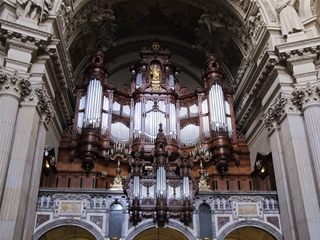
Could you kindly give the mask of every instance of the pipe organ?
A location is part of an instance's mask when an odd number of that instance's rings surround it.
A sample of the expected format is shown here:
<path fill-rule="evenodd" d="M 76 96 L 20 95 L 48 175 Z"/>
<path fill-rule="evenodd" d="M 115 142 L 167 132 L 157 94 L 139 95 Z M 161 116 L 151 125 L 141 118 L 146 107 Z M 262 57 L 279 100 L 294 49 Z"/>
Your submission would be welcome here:
<path fill-rule="evenodd" d="M 93 56 L 92 62 L 87 69 L 87 78 L 79 83 L 77 87 L 78 91 L 75 128 L 74 138 L 80 141 L 71 145 L 72 154 L 78 154 L 82 161 L 90 163 L 85 165 L 88 172 L 93 167 L 97 157 L 107 158 L 107 151 L 114 142 L 125 142 L 130 150 L 138 149 L 142 147 L 149 152 L 153 149 L 160 123 L 161 124 L 170 149 L 177 156 L 180 148 L 189 150 L 202 143 L 216 153 L 216 165 L 223 158 L 223 171 L 218 167 L 218 171 L 225 173 L 229 160 L 235 160 L 235 156 L 232 152 L 233 133 L 236 132 L 234 120 L 231 115 L 232 97 L 227 97 L 225 91 L 226 87 L 222 77 L 222 71 L 217 60 L 214 55 L 209 56 L 206 65 L 206 70 L 202 73 L 203 89 L 197 89 L 195 93 L 189 94 L 187 89 L 181 86 L 178 76 L 180 70 L 177 65 L 171 64 L 169 60 L 171 54 L 167 48 L 154 49 L 155 44 L 150 47 L 144 47 L 141 52 L 142 61 L 135 64 L 130 68 L 132 75 L 130 87 L 125 90 L 118 90 L 112 85 L 107 85 L 108 70 L 103 67 L 104 56 L 101 51 Z M 84 134 L 84 130 L 94 132 L 92 136 Z M 211 145 L 214 142 L 219 142 L 218 146 Z M 223 150 L 218 150 L 223 146 Z M 225 133 L 226 137 L 222 137 Z"/>
<path fill-rule="evenodd" d="M 193 203 L 198 187 L 195 179 L 199 179 L 199 170 L 210 169 L 206 177 L 210 186 L 215 176 L 228 175 L 229 167 L 233 169 L 240 165 L 240 158 L 247 158 L 241 151 L 244 147 L 243 141 L 237 137 L 235 126 L 232 95 L 232 90 L 223 82 L 223 74 L 218 61 L 214 55 L 208 56 L 205 69 L 202 74 L 203 86 L 198 88 L 193 93 L 189 93 L 187 88 L 180 85 L 179 73 L 181 69 L 175 64 L 170 63 L 171 52 L 165 47 L 154 41 L 153 45 L 142 48 L 140 55 L 142 59 L 130 67 L 131 75 L 130 82 L 118 90 L 113 84 L 108 83 L 109 70 L 104 67 L 105 56 L 103 52 L 99 51 L 92 56 L 92 61 L 85 70 L 86 78 L 78 82 L 75 114 L 72 130 L 65 137 L 63 141 L 65 147 L 61 147 L 62 157 L 67 156 L 74 169 L 68 172 L 68 177 L 81 175 L 81 169 L 77 164 L 83 168 L 88 176 L 93 175 L 92 187 L 98 186 L 103 181 L 112 181 L 115 176 L 114 170 L 115 166 L 123 174 L 129 176 L 125 179 L 124 187 L 130 200 L 129 207 L 131 218 L 134 224 L 138 224 L 141 219 L 151 217 L 155 219 L 159 225 L 164 225 L 168 218 L 180 218 L 187 225 L 192 219 Z M 191 153 L 199 144 L 210 152 L 210 160 L 202 165 L 197 162 L 193 164 Z M 116 164 L 110 157 L 112 147 L 119 142 L 130 152 L 130 158 L 119 160 Z M 109 173 L 100 178 L 98 173 L 103 171 Z"/>

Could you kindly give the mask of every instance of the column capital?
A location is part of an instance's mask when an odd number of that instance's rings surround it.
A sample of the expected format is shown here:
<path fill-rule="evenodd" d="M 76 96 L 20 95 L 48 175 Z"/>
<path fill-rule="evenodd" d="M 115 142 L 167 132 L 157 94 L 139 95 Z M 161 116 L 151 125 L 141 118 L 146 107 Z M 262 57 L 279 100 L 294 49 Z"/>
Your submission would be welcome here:
<path fill-rule="evenodd" d="M 301 114 L 298 108 L 293 104 L 292 99 L 288 96 L 284 95 L 275 99 L 274 103 L 272 104 L 271 105 L 263 115 L 261 119 L 264 123 L 266 128 L 271 132 L 278 127 L 279 127 L 280 122 L 281 123 L 285 116 L 290 115 L 299 115 Z"/>
<path fill-rule="evenodd" d="M 1 67 L 0 69 L 0 95 L 11 95 L 18 99 L 20 101 L 24 100 L 30 93 L 31 91 L 31 84 L 28 77 L 25 77 L 19 74 L 18 71 L 9 72 L 5 72 Z"/>
<path fill-rule="evenodd" d="M 21 102 L 21 106 L 28 107 L 38 107 L 40 113 L 42 117 L 41 121 L 46 123 L 48 124 L 53 118 L 55 114 L 54 106 L 53 105 L 50 97 L 47 91 L 44 87 L 45 86 L 38 87 L 34 86 L 31 91 L 28 97 L 27 97 Z"/>
<path fill-rule="evenodd" d="M 291 99 L 292 103 L 301 111 L 303 112 L 305 109 L 306 108 L 313 105 L 319 105 L 320 107 L 320 86 L 318 85 L 312 85 L 309 83 L 307 83 L 307 85 L 305 87 L 297 88 L 292 92 L 293 97 Z"/>

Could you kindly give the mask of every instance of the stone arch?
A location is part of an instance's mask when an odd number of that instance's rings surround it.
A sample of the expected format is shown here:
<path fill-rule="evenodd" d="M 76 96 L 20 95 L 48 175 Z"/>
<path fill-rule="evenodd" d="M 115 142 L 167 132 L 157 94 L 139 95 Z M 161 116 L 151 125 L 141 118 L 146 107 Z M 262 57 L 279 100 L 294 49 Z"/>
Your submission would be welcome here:
<path fill-rule="evenodd" d="M 191 228 L 188 227 L 184 225 L 180 222 L 175 220 L 170 220 L 168 224 L 165 225 L 168 227 L 170 227 L 178 231 L 184 235 L 190 240 L 195 240 L 197 239 L 194 232 L 192 232 Z M 156 226 L 154 222 L 150 219 L 143 223 L 141 223 L 136 227 L 131 227 L 133 228 L 129 229 L 129 233 L 126 237 L 126 239 L 133 239 L 139 234 L 148 229 L 153 228 Z"/>
<path fill-rule="evenodd" d="M 124 202 L 120 199 L 112 199 L 111 201 L 107 201 L 106 203 L 106 207 L 107 211 L 110 211 L 111 206 L 114 204 L 120 204 L 122 207 L 125 214 L 126 208 L 126 203 Z"/>
<path fill-rule="evenodd" d="M 32 240 L 37 240 L 43 235 L 51 230 L 52 230 L 58 227 L 62 227 L 67 225 L 72 226 L 76 226 L 84 229 L 91 233 L 97 240 L 103 240 L 105 239 L 98 229 L 96 228 L 95 228 L 94 224 L 90 224 L 84 221 L 79 220 L 75 219 L 72 219 L 72 222 L 66 222 L 66 219 L 62 219 L 60 220 L 53 221 L 38 229 L 33 235 Z"/>
<path fill-rule="evenodd" d="M 255 227 L 263 230 L 267 232 L 277 239 L 278 240 L 282 240 L 283 238 L 283 237 L 279 231 L 279 230 L 275 228 L 270 225 L 260 221 L 253 220 L 251 223 L 247 223 L 247 221 L 241 221 L 235 222 L 231 224 L 221 231 L 221 233 L 217 236 L 217 240 L 222 240 L 231 232 L 236 229 L 243 227 Z"/>

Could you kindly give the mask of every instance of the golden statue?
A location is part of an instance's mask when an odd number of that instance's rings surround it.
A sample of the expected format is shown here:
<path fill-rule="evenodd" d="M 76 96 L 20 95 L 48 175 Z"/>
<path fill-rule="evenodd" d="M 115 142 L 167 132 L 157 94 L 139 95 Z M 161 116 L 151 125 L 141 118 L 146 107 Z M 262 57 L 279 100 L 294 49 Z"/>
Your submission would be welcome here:
<path fill-rule="evenodd" d="M 156 67 L 158 66 L 156 65 L 155 64 L 153 68 L 150 67 L 150 74 L 152 78 L 152 80 L 151 85 L 153 90 L 159 90 L 160 88 L 160 69 Z"/>

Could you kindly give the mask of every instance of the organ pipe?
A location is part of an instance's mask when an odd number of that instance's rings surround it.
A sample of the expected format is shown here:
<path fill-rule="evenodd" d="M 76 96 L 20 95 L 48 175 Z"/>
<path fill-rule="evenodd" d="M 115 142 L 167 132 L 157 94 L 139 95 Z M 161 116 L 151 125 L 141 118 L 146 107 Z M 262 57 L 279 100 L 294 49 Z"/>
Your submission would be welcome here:
<path fill-rule="evenodd" d="M 176 125 L 177 121 L 176 116 L 176 109 L 175 104 L 171 103 L 170 104 L 170 134 L 174 139 L 176 136 Z"/>
<path fill-rule="evenodd" d="M 163 166 L 160 166 L 157 170 L 157 193 L 158 197 L 165 197 L 166 185 L 166 172 Z"/>
<path fill-rule="evenodd" d="M 133 183 L 133 196 L 134 198 L 139 199 L 140 187 L 140 180 L 139 176 L 134 176 Z"/>
<path fill-rule="evenodd" d="M 222 87 L 218 84 L 214 84 L 211 88 L 209 92 L 209 97 L 210 115 L 212 127 L 212 130 L 217 131 L 221 128 L 223 128 L 226 132 L 227 128 L 225 105 L 224 97 Z"/>
<path fill-rule="evenodd" d="M 188 176 L 184 176 L 183 179 L 183 194 L 184 200 L 188 200 L 190 196 L 189 182 L 189 178 Z"/>
<path fill-rule="evenodd" d="M 94 128 L 99 126 L 100 118 L 100 111 L 102 103 L 102 87 L 100 81 L 94 79 L 90 81 L 88 88 L 87 98 L 85 110 L 85 126 L 90 125 L 91 123 Z"/>
<path fill-rule="evenodd" d="M 233 131 L 232 127 L 232 123 L 230 115 L 230 105 L 228 101 L 225 101 L 225 107 L 227 116 L 228 114 L 227 121 L 227 128 L 229 135 L 230 139 L 232 136 Z"/>

